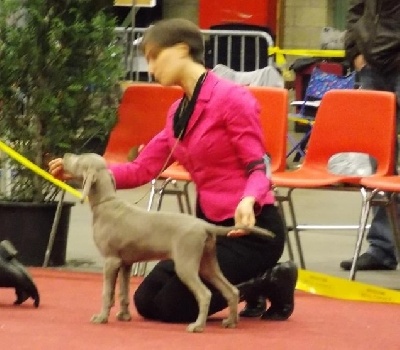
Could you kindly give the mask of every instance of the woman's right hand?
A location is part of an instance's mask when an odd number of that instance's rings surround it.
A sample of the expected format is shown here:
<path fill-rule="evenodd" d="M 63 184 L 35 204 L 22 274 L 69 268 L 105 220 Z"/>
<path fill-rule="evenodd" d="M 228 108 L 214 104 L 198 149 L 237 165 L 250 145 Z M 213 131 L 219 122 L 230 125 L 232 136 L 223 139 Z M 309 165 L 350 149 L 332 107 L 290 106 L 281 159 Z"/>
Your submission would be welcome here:
<path fill-rule="evenodd" d="M 48 165 L 49 167 L 49 173 L 55 177 L 56 178 L 62 180 L 69 180 L 73 179 L 73 175 L 69 173 L 64 170 L 63 159 L 61 158 L 58 158 L 51 160 Z"/>

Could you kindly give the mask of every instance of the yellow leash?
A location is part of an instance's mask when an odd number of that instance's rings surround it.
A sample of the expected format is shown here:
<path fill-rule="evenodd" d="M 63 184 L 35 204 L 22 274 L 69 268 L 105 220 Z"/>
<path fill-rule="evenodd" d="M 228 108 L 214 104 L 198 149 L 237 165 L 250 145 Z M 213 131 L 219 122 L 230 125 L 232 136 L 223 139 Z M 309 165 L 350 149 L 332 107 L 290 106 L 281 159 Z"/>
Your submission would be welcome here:
<path fill-rule="evenodd" d="M 7 154 L 12 158 L 26 167 L 31 170 L 38 175 L 49 181 L 67 192 L 80 199 L 82 197 L 80 192 L 63 182 L 55 178 L 50 174 L 42 169 L 20 154 L 5 144 L 4 142 L 0 141 L 0 150 Z"/>

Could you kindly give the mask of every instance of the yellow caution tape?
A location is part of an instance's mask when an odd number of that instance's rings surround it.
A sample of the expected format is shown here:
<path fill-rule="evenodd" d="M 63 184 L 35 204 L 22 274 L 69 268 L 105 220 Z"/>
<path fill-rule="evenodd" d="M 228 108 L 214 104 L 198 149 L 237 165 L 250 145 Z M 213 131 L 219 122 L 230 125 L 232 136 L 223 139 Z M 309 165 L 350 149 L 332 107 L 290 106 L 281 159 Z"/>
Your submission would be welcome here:
<path fill-rule="evenodd" d="M 330 50 L 308 49 L 281 49 L 278 47 L 270 47 L 268 50 L 268 54 L 271 55 L 278 54 L 282 55 L 295 56 L 318 57 L 333 57 L 337 58 L 344 57 L 345 55 L 345 51 L 343 50 Z"/>
<path fill-rule="evenodd" d="M 284 76 L 288 77 L 288 73 L 287 68 L 284 67 L 286 63 L 286 56 L 299 56 L 308 57 L 331 58 L 338 58 L 345 57 L 345 50 L 329 50 L 307 49 L 282 49 L 278 47 L 268 47 L 268 56 L 275 55 L 275 62 L 277 66 L 282 68 Z"/>
<path fill-rule="evenodd" d="M 400 304 L 400 292 L 372 285 L 330 276 L 320 273 L 299 269 L 299 276 L 296 289 L 313 294 L 337 299 L 363 301 L 385 303 L 391 303 Z"/>
<path fill-rule="evenodd" d="M 82 196 L 81 193 L 77 190 L 73 188 L 65 183 L 55 178 L 50 174 L 39 167 L 17 152 L 11 148 L 1 141 L 0 142 L 0 150 L 6 153 L 12 158 L 34 172 L 38 175 L 44 178 L 52 183 L 57 186 L 73 195 L 81 200 Z"/>

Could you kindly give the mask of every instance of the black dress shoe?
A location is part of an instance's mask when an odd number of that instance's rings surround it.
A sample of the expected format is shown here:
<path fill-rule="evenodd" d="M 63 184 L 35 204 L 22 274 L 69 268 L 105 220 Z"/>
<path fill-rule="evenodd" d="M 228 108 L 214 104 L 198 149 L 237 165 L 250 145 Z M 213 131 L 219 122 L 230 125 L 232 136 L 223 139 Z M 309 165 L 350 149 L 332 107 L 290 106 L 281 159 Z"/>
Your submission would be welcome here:
<path fill-rule="evenodd" d="M 30 296 L 34 301 L 34 307 L 39 307 L 40 299 L 38 291 L 31 277 L 25 268 L 15 257 L 17 252 L 13 245 L 8 241 L 0 241 L 0 287 L 14 288 L 16 293 L 17 298 L 13 304 L 20 304 L 27 300 Z"/>
<path fill-rule="evenodd" d="M 252 301 L 247 299 L 245 307 L 239 312 L 239 316 L 242 317 L 246 317 L 250 318 L 261 317 L 261 316 L 266 310 L 266 301 L 265 297 L 261 296 L 260 296 L 255 300 Z"/>
<path fill-rule="evenodd" d="M 260 318 L 264 320 L 274 320 L 278 321 L 287 320 L 292 314 L 294 310 L 294 294 L 298 276 L 297 266 L 291 261 L 279 264 L 273 268 L 270 276 L 270 280 L 268 286 L 267 297 L 272 305 L 266 310 Z"/>
<path fill-rule="evenodd" d="M 356 270 L 396 270 L 397 266 L 395 265 L 391 266 L 385 265 L 382 263 L 369 253 L 365 252 L 358 257 L 356 264 Z M 353 259 L 348 259 L 350 260 L 345 260 L 340 263 L 340 267 L 348 272 L 351 268 Z"/>

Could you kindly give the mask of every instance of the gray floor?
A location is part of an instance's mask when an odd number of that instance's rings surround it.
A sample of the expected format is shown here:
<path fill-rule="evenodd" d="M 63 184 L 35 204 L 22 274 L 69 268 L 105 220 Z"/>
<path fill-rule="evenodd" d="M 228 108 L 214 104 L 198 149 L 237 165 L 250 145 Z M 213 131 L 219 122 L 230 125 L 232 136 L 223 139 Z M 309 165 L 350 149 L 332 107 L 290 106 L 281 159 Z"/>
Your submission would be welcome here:
<path fill-rule="evenodd" d="M 346 224 L 353 225 L 357 224 L 360 207 L 360 194 L 356 192 L 347 192 L 316 190 L 295 190 L 294 199 L 299 224 L 317 224 L 321 225 L 334 224 Z M 311 230 L 301 232 L 301 237 L 307 269 L 339 277 L 348 278 L 348 272 L 342 271 L 339 266 L 340 261 L 352 257 L 355 242 L 356 230 Z M 72 210 L 67 251 L 67 268 L 97 271 L 101 271 L 103 260 L 93 243 L 91 229 L 91 214 L 88 204 L 76 203 Z M 358 281 L 390 288 L 400 289 L 400 270 L 394 271 L 358 272 L 357 277 Z M 138 189 L 117 191 L 119 196 L 133 203 L 139 201 L 138 205 L 145 208 L 147 204 L 149 186 L 144 186 Z M 178 211 L 175 197 L 167 196 L 163 206 L 163 210 Z M 191 198 L 194 199 L 194 190 L 191 186 Z M 282 260 L 288 259 L 286 250 Z M 363 248 L 367 248 L 365 242 Z M 75 201 L 72 197 L 68 199 Z"/>

